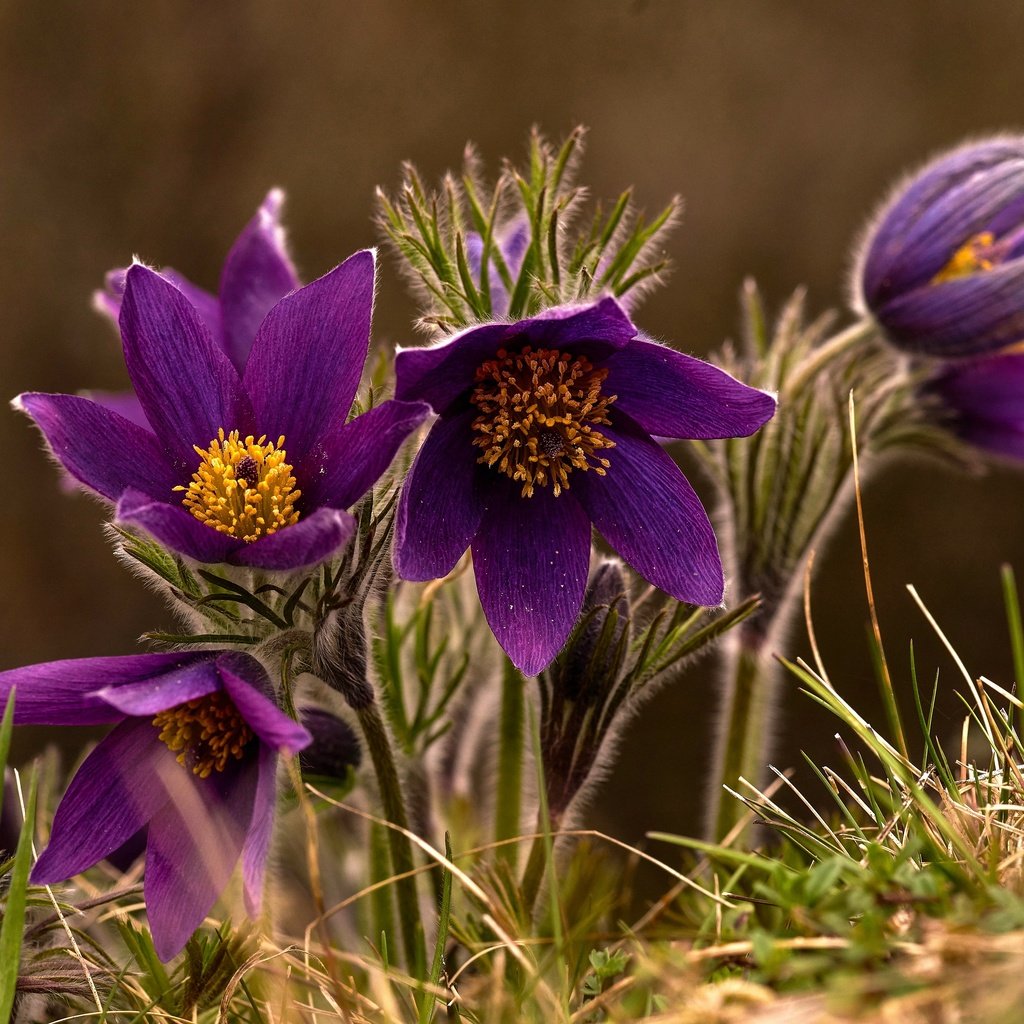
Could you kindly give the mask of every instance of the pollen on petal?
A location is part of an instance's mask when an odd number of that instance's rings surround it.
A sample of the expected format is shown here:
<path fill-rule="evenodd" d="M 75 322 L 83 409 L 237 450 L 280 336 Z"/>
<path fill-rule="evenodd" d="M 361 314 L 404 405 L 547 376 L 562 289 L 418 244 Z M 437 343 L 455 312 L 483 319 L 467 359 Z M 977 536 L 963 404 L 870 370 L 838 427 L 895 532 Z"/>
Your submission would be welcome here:
<path fill-rule="evenodd" d="M 174 488 L 184 492 L 183 504 L 196 518 L 217 530 L 249 543 L 298 521 L 300 514 L 296 504 L 302 493 L 297 488 L 291 465 L 287 463 L 283 435 L 276 443 L 249 435 L 242 439 L 237 430 L 226 434 L 222 427 L 207 449 L 195 447 L 200 463 L 188 486 Z"/>

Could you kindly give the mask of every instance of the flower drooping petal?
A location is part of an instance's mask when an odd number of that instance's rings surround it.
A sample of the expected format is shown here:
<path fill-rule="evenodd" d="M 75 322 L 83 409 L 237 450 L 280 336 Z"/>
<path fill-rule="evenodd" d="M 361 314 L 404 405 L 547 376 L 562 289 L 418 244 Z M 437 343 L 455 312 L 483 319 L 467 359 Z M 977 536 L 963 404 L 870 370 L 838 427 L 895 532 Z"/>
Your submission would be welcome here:
<path fill-rule="evenodd" d="M 605 539 L 641 576 L 678 600 L 713 607 L 722 601 L 724 586 L 723 571 L 714 532 L 704 508 L 685 477 L 667 453 L 645 433 L 620 413 L 607 433 L 616 443 L 609 456 L 611 463 L 606 475 L 581 474 L 573 478 L 573 491 Z"/>
<path fill-rule="evenodd" d="M 774 413 L 776 402 L 767 393 L 743 384 L 714 365 L 650 341 L 638 341 L 612 355 L 606 364 L 609 373 L 605 386 L 609 393 L 616 395 L 615 408 L 626 413 L 648 433 L 659 436 L 693 439 L 706 439 L 748 436 L 761 427 Z"/>
<path fill-rule="evenodd" d="M 437 420 L 416 457 L 402 489 L 396 520 L 395 566 L 404 579 L 421 581 L 442 577 L 451 572 L 477 532 L 483 512 L 483 492 L 480 477 L 482 469 L 477 462 L 479 449 L 472 446 L 472 425 L 476 410 L 470 409 L 460 415 Z"/>
<path fill-rule="evenodd" d="M 212 653 L 203 652 L 187 658 L 178 654 L 176 663 L 158 672 L 156 663 L 152 664 L 153 675 L 141 681 L 106 685 L 94 694 L 125 715 L 146 717 L 214 692 L 222 687 Z M 142 657 L 164 657 L 159 654 Z"/>
<path fill-rule="evenodd" d="M 233 765 L 204 779 L 186 775 L 172 757 L 170 767 L 161 774 L 161 781 L 167 788 L 169 799 L 150 821 L 145 872 L 145 896 L 151 932 L 158 956 L 166 961 L 178 953 L 203 920 L 227 884 L 242 851 L 253 813 L 259 774 L 245 765 Z"/>
<path fill-rule="evenodd" d="M 539 489 L 531 499 L 523 500 L 518 485 L 502 482 L 488 491 L 486 508 L 472 546 L 474 570 L 481 604 L 493 633 L 514 664 L 527 675 L 535 675 L 547 665 L 560 650 L 579 613 L 585 593 L 589 568 L 591 536 L 590 521 L 570 490 L 556 498 L 549 489 Z"/>
<path fill-rule="evenodd" d="M 126 364 L 134 389 L 157 436 L 178 467 L 192 469 L 196 460 L 194 445 L 206 445 L 223 428 L 248 432 L 253 417 L 236 372 L 223 350 L 216 345 L 195 310 L 175 287 L 155 272 L 138 264 L 129 269 L 120 319 Z"/>
<path fill-rule="evenodd" d="M 372 250 L 359 251 L 326 275 L 281 300 L 268 313 L 259 330 L 245 370 L 244 383 L 253 404 L 261 432 L 272 437 L 283 435 L 292 464 L 298 464 L 318 439 L 348 412 L 357 390 L 368 349 L 373 301 L 375 257 Z"/>
<path fill-rule="evenodd" d="M 15 399 L 15 406 L 28 414 L 39 427 L 55 457 L 72 477 L 111 501 L 117 501 L 127 488 L 131 487 L 156 496 L 168 494 L 178 481 L 155 435 L 89 399 L 69 395 L 28 393 Z"/>
<path fill-rule="evenodd" d="M 138 685 L 165 678 L 173 679 L 196 672 L 202 674 L 210 656 L 207 652 L 174 652 L 62 660 L 17 668 L 0 673 L 0 706 L 4 703 L 12 688 L 17 687 L 15 724 L 54 725 L 90 725 L 117 722 L 125 715 L 101 695 L 104 690 Z"/>
<path fill-rule="evenodd" d="M 92 752 L 75 775 L 55 814 L 50 841 L 33 868 L 32 881 L 36 884 L 59 882 L 78 874 L 113 852 L 142 828 L 167 802 L 168 796 L 159 780 L 165 774 L 181 770 L 167 746 L 154 741 L 157 730 L 149 721 L 130 718 L 117 726 Z M 138 785 L 138 779 L 147 779 L 146 785 Z"/>
<path fill-rule="evenodd" d="M 242 232 L 228 253 L 222 272 L 219 291 L 225 350 L 238 371 L 242 375 L 259 326 L 268 312 L 279 300 L 299 286 L 299 281 L 285 244 L 284 231 L 280 224 L 280 213 L 284 197 L 280 189 L 274 189 L 268 194 L 255 215 Z"/>
<path fill-rule="evenodd" d="M 269 853 L 275 815 L 277 759 L 273 750 L 263 746 L 258 753 L 257 782 L 253 805 L 252 818 L 246 837 L 241 856 L 244 899 L 247 913 L 252 917 L 257 917 L 261 908 L 267 858 Z"/>
<path fill-rule="evenodd" d="M 313 505 L 325 505 L 336 508 L 347 508 L 363 496 L 388 468 L 398 450 L 411 433 L 430 413 L 430 407 L 421 402 L 400 402 L 390 399 L 346 423 L 342 423 L 320 439 L 296 471 L 306 501 Z"/>
<path fill-rule="evenodd" d="M 312 738 L 308 730 L 280 710 L 270 698 L 273 690 L 270 679 L 254 659 L 244 654 L 228 652 L 218 656 L 216 663 L 225 691 L 252 730 L 269 748 L 292 756 L 309 744 Z"/>

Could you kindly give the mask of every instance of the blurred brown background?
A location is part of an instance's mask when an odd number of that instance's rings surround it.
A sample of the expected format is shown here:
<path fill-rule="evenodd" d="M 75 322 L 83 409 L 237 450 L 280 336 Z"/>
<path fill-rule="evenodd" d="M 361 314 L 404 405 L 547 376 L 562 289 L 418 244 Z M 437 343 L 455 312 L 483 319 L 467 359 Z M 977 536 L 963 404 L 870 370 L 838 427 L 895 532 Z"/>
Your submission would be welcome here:
<path fill-rule="evenodd" d="M 272 184 L 288 191 L 286 218 L 298 263 L 307 281 L 375 238 L 370 218 L 374 185 L 395 183 L 400 160 L 410 157 L 431 180 L 459 160 L 464 141 L 473 138 L 492 167 L 504 153 L 518 156 L 533 122 L 557 138 L 580 121 L 592 129 L 583 174 L 597 196 L 612 197 L 629 182 L 650 211 L 679 191 L 688 202 L 684 224 L 671 243 L 676 275 L 640 312 L 645 329 L 701 355 L 736 331 L 736 289 L 752 273 L 775 306 L 801 281 L 809 285 L 812 310 L 843 303 L 850 243 L 895 175 L 962 136 L 1024 126 L 1024 5 L 1014 2 L 778 0 L 622 0 L 290 3 L 91 3 L 55 5 L 0 0 L 0 226 L 1 392 L 124 386 L 119 350 L 109 326 L 89 310 L 90 295 L 105 270 L 137 254 L 214 289 L 226 248 Z M 1023 477 L 1010 468 L 966 480 L 929 466 L 900 467 L 873 481 L 866 508 L 881 617 L 898 679 L 905 681 L 907 643 L 915 637 L 923 679 L 956 677 L 902 587 L 914 581 L 973 671 L 1006 683 L 1011 676 L 998 579 L 999 563 L 1010 560 L 1024 576 Z M 170 622 L 159 602 L 126 576 L 102 540 L 100 506 L 62 493 L 27 420 L 12 412 L 0 415 L 4 499 L 0 506 L 0 668 L 55 658 L 129 652 L 141 630 Z M 596 801 L 593 822 L 631 840 L 649 829 L 694 829 L 713 712 L 714 666 L 705 661 L 647 707 L 623 744 L 621 767 Z M 865 641 L 866 614 L 853 524 L 846 522 L 827 558 L 819 560 L 816 599 L 824 652 L 836 680 L 880 722 Z M 834 763 L 833 726 L 789 685 L 775 763 L 798 765 L 800 748 Z M 407 341 L 413 309 L 386 260 L 374 325 L 378 343 Z M 959 705 L 947 699 L 939 729 L 957 734 Z M 807 653 L 802 634 L 787 653 Z"/>

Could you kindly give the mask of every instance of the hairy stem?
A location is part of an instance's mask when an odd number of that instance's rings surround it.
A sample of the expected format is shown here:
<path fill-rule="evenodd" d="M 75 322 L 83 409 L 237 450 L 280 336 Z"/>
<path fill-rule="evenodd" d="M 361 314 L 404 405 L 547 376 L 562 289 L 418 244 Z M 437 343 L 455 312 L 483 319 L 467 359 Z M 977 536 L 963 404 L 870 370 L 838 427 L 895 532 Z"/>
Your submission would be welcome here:
<path fill-rule="evenodd" d="M 495 838 L 498 842 L 520 835 L 524 714 L 524 678 L 506 658 L 502 687 L 495 823 Z M 513 842 L 498 847 L 498 855 L 504 857 L 514 867 L 517 860 L 517 846 Z"/>
<path fill-rule="evenodd" d="M 415 875 L 411 874 L 415 869 L 412 846 L 406 835 L 390 827 L 387 831 L 393 871 L 400 877 L 395 882 L 402 936 L 408 967 L 418 978 L 426 967 L 426 953 L 423 926 L 421 921 Z M 409 825 L 404 797 L 390 739 L 376 703 L 372 702 L 356 710 L 376 776 L 385 818 L 399 829 L 408 831 Z"/>
<path fill-rule="evenodd" d="M 739 640 L 726 649 L 726 683 L 721 713 L 722 717 L 715 750 L 709 797 L 708 827 L 711 841 L 720 841 L 731 831 L 745 811 L 744 805 L 724 791 L 724 785 L 735 789 L 740 776 L 757 785 L 763 771 L 771 735 L 771 721 L 778 684 L 778 665 L 765 654 L 763 636 L 742 631 Z"/>

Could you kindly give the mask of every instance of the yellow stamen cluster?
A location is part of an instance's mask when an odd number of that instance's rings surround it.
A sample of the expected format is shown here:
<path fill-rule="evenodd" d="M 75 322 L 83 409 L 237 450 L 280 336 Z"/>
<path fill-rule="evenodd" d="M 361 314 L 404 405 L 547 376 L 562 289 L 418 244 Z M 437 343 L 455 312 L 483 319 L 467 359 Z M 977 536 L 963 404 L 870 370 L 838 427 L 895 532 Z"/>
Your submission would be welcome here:
<path fill-rule="evenodd" d="M 988 230 L 975 235 L 956 251 L 943 269 L 933 277 L 932 283 L 940 283 L 967 276 L 980 271 L 992 270 L 998 260 L 992 250 L 995 242 L 994 234 Z"/>
<path fill-rule="evenodd" d="M 173 752 L 178 752 L 177 761 L 201 778 L 208 778 L 213 771 L 222 772 L 232 759 L 241 759 L 247 746 L 253 738 L 253 733 L 229 697 L 221 690 L 161 712 L 154 717 L 152 724 L 160 730 L 159 738 Z"/>
<path fill-rule="evenodd" d="M 552 349 L 533 349 L 529 345 L 517 353 L 500 350 L 495 358 L 482 364 L 476 371 L 476 385 L 469 399 L 480 412 L 471 426 L 478 434 L 472 443 L 484 450 L 479 461 L 522 483 L 522 497 L 532 497 L 536 487 L 552 486 L 555 497 L 569 487 L 568 477 L 573 470 L 592 471 L 604 476 L 609 460 L 594 453 L 615 445 L 594 427 L 609 423 L 608 408 L 617 396 L 601 394 L 608 370 L 594 368 L 588 359 Z"/>
<path fill-rule="evenodd" d="M 249 543 L 295 523 L 300 516 L 295 504 L 301 495 L 283 449 L 285 439 L 282 435 L 275 444 L 264 437 L 255 438 L 252 434 L 240 440 L 238 430 L 227 434 L 222 428 L 206 450 L 194 446 L 201 461 L 188 487 L 180 486 L 174 490 L 184 491 L 183 504 L 196 518 L 217 530 Z"/>

